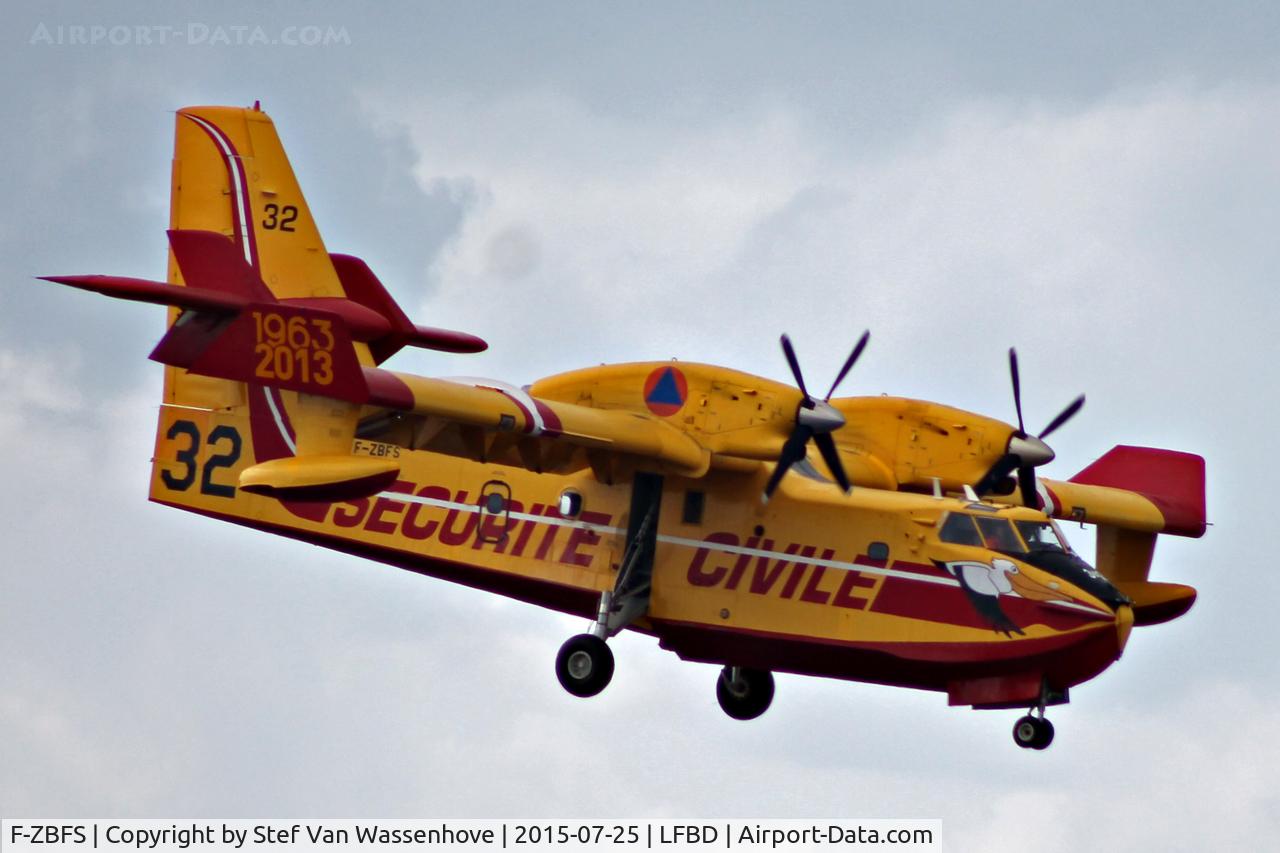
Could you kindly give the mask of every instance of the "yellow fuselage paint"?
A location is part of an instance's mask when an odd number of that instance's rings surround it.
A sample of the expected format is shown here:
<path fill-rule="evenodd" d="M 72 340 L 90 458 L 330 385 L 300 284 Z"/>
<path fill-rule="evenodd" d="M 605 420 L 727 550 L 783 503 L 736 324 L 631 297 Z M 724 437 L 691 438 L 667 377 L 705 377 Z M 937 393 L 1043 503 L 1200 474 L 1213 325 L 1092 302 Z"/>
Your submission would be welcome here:
<path fill-rule="evenodd" d="M 1093 637 L 1101 628 L 1115 634 L 1114 615 L 1102 602 L 1029 564 L 1017 564 L 1025 581 L 1062 591 L 1088 619 L 1052 600 L 1036 602 L 1015 595 L 1020 606 L 1044 617 L 1018 620 L 1021 633 L 1004 634 L 972 616 L 958 581 L 936 563 L 993 560 L 994 551 L 940 542 L 937 525 L 945 513 L 964 510 L 963 501 L 857 487 L 845 497 L 830 483 L 791 473 L 767 505 L 759 499 L 768 468 L 749 471 L 714 470 L 702 478 L 665 477 L 648 615 L 634 626 L 663 638 L 667 631 L 715 633 L 729 663 L 733 636 L 763 637 L 835 649 L 862 648 L 911 659 L 914 650 L 953 645 L 956 679 L 967 678 L 968 668 L 993 661 L 1016 671 L 1024 646 L 1028 658 L 1043 654 L 1046 641 Z M 631 478 L 605 484 L 588 468 L 552 475 L 357 438 L 352 453 L 400 464 L 397 484 L 377 496 L 329 504 L 289 503 L 235 489 L 241 471 L 255 461 L 254 434 L 283 440 L 296 400 L 284 393 L 285 411 L 252 424 L 244 407 L 221 412 L 175 407 L 162 408 L 151 499 L 327 545 L 593 618 L 598 593 L 613 588 L 625 549 L 631 506 Z M 816 663 L 807 670 L 802 649 L 779 668 L 858 678 L 863 674 Z M 579 517 L 561 519 L 556 508 L 564 491 L 574 490 L 582 497 Z M 1040 513 L 1010 506 L 998 512 L 1001 517 L 1043 519 Z M 913 614 L 911 600 L 943 596 L 946 602 Z M 700 518 L 685 518 L 691 492 L 702 493 Z M 487 512 L 484 497 L 491 491 L 503 496 L 500 512 Z M 688 657 L 713 658 L 713 654 L 689 650 Z M 923 686 L 943 686 L 934 673 Z"/>

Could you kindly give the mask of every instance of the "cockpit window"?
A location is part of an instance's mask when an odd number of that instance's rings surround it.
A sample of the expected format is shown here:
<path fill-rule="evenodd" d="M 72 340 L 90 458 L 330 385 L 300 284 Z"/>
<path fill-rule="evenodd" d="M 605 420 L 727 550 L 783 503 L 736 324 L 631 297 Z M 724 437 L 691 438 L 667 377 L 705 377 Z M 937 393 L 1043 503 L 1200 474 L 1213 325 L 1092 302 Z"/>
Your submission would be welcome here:
<path fill-rule="evenodd" d="M 977 517 L 975 519 L 982 537 L 982 544 L 989 549 L 1012 552 L 1022 552 L 1026 550 L 1019 539 L 1011 522 L 1007 518 Z"/>
<path fill-rule="evenodd" d="M 1030 551 L 1064 551 L 1068 550 L 1055 527 L 1052 523 L 1033 521 L 1019 521 L 1015 523 Z"/>
<path fill-rule="evenodd" d="M 1027 549 L 1010 519 L 990 516 L 976 516 L 958 512 L 949 513 L 939 532 L 940 540 L 945 543 L 981 547 L 1011 553 L 1025 553 Z M 1051 525 L 1038 522 L 1017 522 L 1033 549 L 1047 550 L 1051 541 L 1054 549 L 1063 550 L 1055 530 Z M 1033 533 L 1038 539 L 1029 538 Z"/>
<path fill-rule="evenodd" d="M 982 546 L 982 540 L 973 522 L 973 517 L 962 513 L 952 512 L 948 516 L 940 531 L 940 538 L 942 542 L 961 545 Z"/>

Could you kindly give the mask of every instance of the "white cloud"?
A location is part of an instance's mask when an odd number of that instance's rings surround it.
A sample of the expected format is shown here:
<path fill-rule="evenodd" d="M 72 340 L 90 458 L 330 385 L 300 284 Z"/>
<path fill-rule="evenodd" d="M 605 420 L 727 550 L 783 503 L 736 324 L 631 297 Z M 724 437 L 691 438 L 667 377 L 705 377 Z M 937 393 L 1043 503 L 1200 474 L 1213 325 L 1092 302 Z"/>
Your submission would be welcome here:
<path fill-rule="evenodd" d="M 79 361 L 78 352 L 64 350 L 54 354 L 25 354 L 6 349 L 0 349 L 0 386 L 4 395 L 0 402 L 0 407 L 6 410 L 19 410 L 29 406 L 38 411 L 65 413 L 80 409 L 83 397 L 74 382 L 67 378 L 75 374 Z"/>
<path fill-rule="evenodd" d="M 1014 343 L 1056 365 L 1030 384 L 1032 395 L 1071 379 L 1101 393 L 1117 361 L 1202 380 L 1203 347 L 1249 310 L 1275 309 L 1277 298 L 1252 278 L 1220 268 L 1250 268 L 1249 253 L 1276 254 L 1251 235 L 1275 224 L 1277 207 L 1202 206 L 1201 198 L 1280 198 L 1280 167 L 1268 142 L 1280 128 L 1277 91 L 1270 87 L 1199 89 L 1187 86 L 1134 92 L 1077 108 L 971 102 L 898 149 L 845 150 L 809 131 L 800 113 L 774 105 L 748 116 L 708 116 L 698 124 L 663 126 L 593 113 L 565 97 L 536 93 L 477 103 L 397 95 L 369 99 L 385 122 L 407 115 L 422 184 L 460 180 L 483 188 L 483 198 L 432 272 L 441 285 L 421 312 L 484 333 L 495 348 L 481 360 L 494 372 L 530 380 L 529 370 L 675 355 L 782 375 L 775 341 L 788 328 L 815 376 L 833 370 L 863 326 L 874 329 L 873 347 L 850 387 L 901 392 L 906 376 L 922 394 L 942 383 L 959 387 L 962 405 L 975 405 L 988 390 L 1005 410 L 1003 348 Z M 511 277 L 497 260 L 512 232 L 521 234 L 525 255 L 538 258 Z M 1057 391 L 1032 410 L 1045 422 L 1072 394 Z M 1226 217 L 1227 242 L 1204 243 L 1206 231 L 1223 232 Z M 1132 386 L 1150 388 L 1143 375 L 1125 375 Z M 976 358 L 983 373 L 979 388 L 971 380 Z M 919 382 L 922 362 L 938 381 Z"/>
<path fill-rule="evenodd" d="M 565 97 L 541 93 L 485 105 L 417 104 L 412 112 L 427 117 L 409 127 L 420 150 L 418 174 L 425 187 L 443 181 L 461 181 L 481 188 L 480 202 L 432 273 L 441 283 L 425 315 L 461 317 L 485 332 L 518 363 L 509 341 L 555 339 L 557 352 L 580 352 L 590 362 L 621 329 L 636 330 L 640 336 L 622 344 L 634 355 L 653 354 L 651 329 L 672 317 L 672 331 L 686 329 L 690 318 L 703 315 L 708 282 L 735 252 L 746 230 L 788 199 L 807 164 L 795 162 L 800 131 L 783 112 L 768 116 L 745 137 L 736 125 L 661 132 L 592 114 Z M 512 232 L 522 236 L 522 253 L 538 261 L 522 265 L 522 276 L 502 275 L 499 259 Z M 671 333 L 661 345 L 675 354 L 678 337 Z"/>
<path fill-rule="evenodd" d="M 1050 747 L 1061 752 L 1048 761 L 1053 775 L 1028 773 L 1011 786 L 993 783 L 983 810 L 989 823 L 978 821 L 955 827 L 964 842 L 953 849 L 1018 850 L 1031 843 L 1048 853 L 1101 845 L 1121 850 L 1214 850 L 1256 846 L 1258 838 L 1271 837 L 1280 827 L 1277 809 L 1280 771 L 1266 749 L 1259 749 L 1280 721 L 1273 690 L 1207 679 L 1169 708 L 1122 706 L 1076 713 L 1067 741 Z"/>
<path fill-rule="evenodd" d="M 0 346 L 0 446 L 2 455 L 16 454 L 27 437 L 45 430 L 51 420 L 78 412 L 84 404 L 84 398 L 74 379 L 78 372 L 79 352 L 73 348 L 39 353 L 25 353 Z"/>

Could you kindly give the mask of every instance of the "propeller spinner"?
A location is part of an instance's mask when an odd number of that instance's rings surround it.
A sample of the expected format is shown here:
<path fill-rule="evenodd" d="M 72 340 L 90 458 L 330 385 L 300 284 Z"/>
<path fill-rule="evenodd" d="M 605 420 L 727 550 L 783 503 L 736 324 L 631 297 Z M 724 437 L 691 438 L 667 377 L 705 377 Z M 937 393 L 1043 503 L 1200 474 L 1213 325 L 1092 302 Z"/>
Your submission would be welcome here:
<path fill-rule="evenodd" d="M 1085 402 L 1085 395 L 1080 395 L 1066 407 L 1036 436 L 1029 435 L 1025 429 L 1021 403 L 1019 370 L 1015 348 L 1009 349 L 1011 379 L 1018 427 L 1009 440 L 1006 452 L 986 473 L 973 489 L 980 497 L 989 493 L 1011 473 L 1017 470 L 1017 483 L 1024 504 L 1033 508 L 1039 506 L 1034 467 L 1045 464 L 1055 458 L 1054 452 L 1043 440 L 1077 414 Z"/>
<path fill-rule="evenodd" d="M 809 394 L 793 347 L 788 336 L 782 335 L 780 341 L 783 351 L 799 389 L 804 396 L 797 409 L 795 427 L 783 447 L 778 463 L 765 487 L 763 501 L 769 499 L 790 467 L 806 457 L 807 444 L 812 439 L 818 448 L 827 466 L 843 491 L 848 492 L 851 487 L 831 434 L 845 424 L 845 417 L 828 402 L 833 394 L 861 355 L 869 340 L 869 330 L 860 337 L 824 398 L 818 399 Z"/>

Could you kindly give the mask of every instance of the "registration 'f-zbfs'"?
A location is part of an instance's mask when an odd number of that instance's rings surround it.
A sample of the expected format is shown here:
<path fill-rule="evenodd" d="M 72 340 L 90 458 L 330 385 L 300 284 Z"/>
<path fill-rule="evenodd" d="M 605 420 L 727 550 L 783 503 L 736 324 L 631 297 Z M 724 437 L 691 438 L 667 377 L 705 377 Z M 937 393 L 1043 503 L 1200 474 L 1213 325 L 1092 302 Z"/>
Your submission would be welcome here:
<path fill-rule="evenodd" d="M 167 282 L 101 275 L 55 276 L 49 280 L 121 298 L 170 306 L 167 331 L 150 357 L 167 365 L 149 495 L 158 503 L 309 542 L 588 618 L 592 628 L 564 643 L 554 665 L 561 684 L 577 697 L 597 694 L 609 683 L 615 664 L 607 640 L 626 628 L 648 634 L 683 659 L 724 665 L 714 685 L 723 710 L 737 719 L 755 718 L 771 704 L 776 671 L 940 691 L 955 705 L 1030 709 L 1013 728 L 1019 746 L 1044 748 L 1054 732 L 1043 711 L 1119 658 L 1133 628 L 1174 619 L 1192 607 L 1194 588 L 1148 579 L 1157 534 L 1199 537 L 1205 531 L 1204 460 L 1188 453 L 1119 445 L 1067 481 L 1040 478 L 1036 469 L 1054 457 L 1045 439 L 1081 408 L 1078 397 L 1034 436 L 1023 426 L 1016 355 L 1009 351 L 1017 425 L 918 399 L 832 396 L 868 342 L 863 334 L 824 398 L 809 392 L 789 339 L 780 341 L 795 385 L 710 365 L 670 361 L 590 367 L 520 386 L 497 380 L 425 378 L 381 366 L 404 346 L 467 354 L 487 347 L 474 335 L 412 323 L 363 259 L 327 252 L 270 118 L 255 108 L 195 107 L 177 112 Z M 1092 565 L 1071 549 L 1054 519 L 1097 525 L 1097 555 Z"/>

